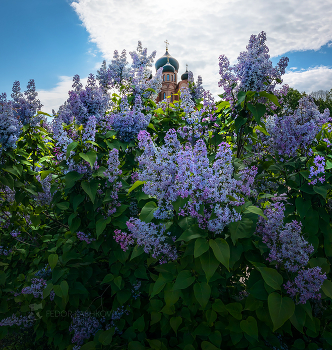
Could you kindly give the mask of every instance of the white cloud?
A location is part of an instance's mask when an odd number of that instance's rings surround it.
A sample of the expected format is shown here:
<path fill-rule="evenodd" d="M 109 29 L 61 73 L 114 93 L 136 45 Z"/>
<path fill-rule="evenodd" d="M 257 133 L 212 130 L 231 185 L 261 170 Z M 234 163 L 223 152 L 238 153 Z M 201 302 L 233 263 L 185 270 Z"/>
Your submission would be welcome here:
<path fill-rule="evenodd" d="M 60 76 L 59 81 L 55 87 L 49 90 L 38 90 L 38 99 L 43 103 L 42 111 L 51 114 L 53 108 L 57 112 L 59 107 L 67 100 L 68 96 L 68 91 L 72 89 L 72 83 L 73 85 L 72 77 L 64 76 Z M 85 78 L 80 80 L 84 86 L 87 82 L 87 78 Z"/>
<path fill-rule="evenodd" d="M 332 87 L 332 69 L 325 66 L 315 67 L 305 71 L 293 72 L 286 73 L 283 77 L 283 82 L 288 84 L 292 87 L 302 92 L 310 93 L 314 91 L 323 90 L 330 90 Z"/>
<path fill-rule="evenodd" d="M 214 95 L 221 92 L 218 86 L 218 55 L 225 54 L 234 64 L 239 53 L 245 49 L 251 34 L 257 34 L 263 30 L 267 33 L 267 43 L 272 57 L 280 55 L 293 50 L 316 50 L 332 40 L 332 28 L 330 21 L 332 14 L 332 2 L 321 0 L 314 1 L 308 0 L 276 0 L 272 1 L 260 0 L 205 0 L 171 0 L 160 2 L 149 0 L 76 0 L 72 5 L 90 35 L 90 40 L 94 42 L 107 60 L 112 59 L 114 50 L 121 51 L 125 48 L 128 52 L 136 49 L 138 39 L 142 41 L 143 47 L 147 47 L 149 52 L 157 49 L 157 58 L 164 54 L 165 50 L 164 42 L 167 38 L 170 43 L 169 51 L 180 63 L 180 74 L 184 72 L 186 62 L 196 77 L 201 74 L 205 88 L 210 89 Z"/>

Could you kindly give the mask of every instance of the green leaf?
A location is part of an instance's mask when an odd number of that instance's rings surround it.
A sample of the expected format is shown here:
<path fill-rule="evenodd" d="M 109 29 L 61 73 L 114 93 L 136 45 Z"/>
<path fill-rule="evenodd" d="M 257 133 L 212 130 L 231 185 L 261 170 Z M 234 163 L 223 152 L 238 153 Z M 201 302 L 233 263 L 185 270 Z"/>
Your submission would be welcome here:
<path fill-rule="evenodd" d="M 325 200 L 327 196 L 327 189 L 323 186 L 313 186 L 314 191 L 318 194 L 320 194 Z"/>
<path fill-rule="evenodd" d="M 268 99 L 272 102 L 277 106 L 280 107 L 280 105 L 278 99 L 275 95 L 271 94 L 268 93 L 264 91 L 261 91 L 257 93 L 262 97 L 264 97 Z"/>
<path fill-rule="evenodd" d="M 91 342 L 89 342 L 80 347 L 80 350 L 95 350 L 95 344 L 92 340 Z"/>
<path fill-rule="evenodd" d="M 90 198 L 92 202 L 93 203 L 94 203 L 96 194 L 98 189 L 98 182 L 92 181 L 90 182 L 83 182 L 82 181 L 81 186 L 86 193 L 87 193 Z"/>
<path fill-rule="evenodd" d="M 203 237 L 202 232 L 197 224 L 193 225 L 183 232 L 182 235 L 175 241 L 189 241 L 193 239 Z"/>
<path fill-rule="evenodd" d="M 7 278 L 7 274 L 3 271 L 0 271 L 0 285 L 5 285 L 5 282 Z"/>
<path fill-rule="evenodd" d="M 230 250 L 228 243 L 223 239 L 222 238 L 218 238 L 214 240 L 210 239 L 209 244 L 212 249 L 215 256 L 220 263 L 221 263 L 229 270 Z"/>
<path fill-rule="evenodd" d="M 237 133 L 243 124 L 244 125 L 246 123 L 247 119 L 242 117 L 239 115 L 238 115 L 235 120 L 235 127 Z"/>
<path fill-rule="evenodd" d="M 241 304 L 239 303 L 230 303 L 225 305 L 225 308 L 235 319 L 240 320 L 242 319 L 242 314 L 243 308 Z"/>
<path fill-rule="evenodd" d="M 53 172 L 52 170 L 43 170 L 45 171 L 41 171 L 40 174 L 41 179 L 44 180 L 47 176 Z"/>
<path fill-rule="evenodd" d="M 266 284 L 270 286 L 272 288 L 276 290 L 281 290 L 281 286 L 283 282 L 283 278 L 275 269 L 266 267 L 257 267 L 257 269 L 261 274 Z"/>
<path fill-rule="evenodd" d="M 204 253 L 209 249 L 209 244 L 207 240 L 203 238 L 199 238 L 195 240 L 194 254 L 195 259 Z"/>
<path fill-rule="evenodd" d="M 306 201 L 302 198 L 301 197 L 297 197 L 295 201 L 295 203 L 297 211 L 302 219 L 304 218 L 308 210 L 311 206 L 311 201 Z"/>
<path fill-rule="evenodd" d="M 258 340 L 258 331 L 257 322 L 255 318 L 251 316 L 249 316 L 246 320 L 242 320 L 240 323 L 240 326 L 243 332 L 247 334 L 253 338 L 257 340 Z"/>
<path fill-rule="evenodd" d="M 332 299 L 332 282 L 329 280 L 325 280 L 323 283 L 322 288 L 321 286 L 323 293 L 324 291 L 325 295 Z"/>
<path fill-rule="evenodd" d="M 86 197 L 81 194 L 76 194 L 78 195 L 75 195 L 73 202 L 73 210 L 76 211 L 78 207 L 83 201 L 85 198 Z"/>
<path fill-rule="evenodd" d="M 235 222 L 231 223 L 228 225 L 230 233 L 231 233 L 231 237 L 233 244 L 235 244 L 239 238 L 248 238 L 252 236 L 251 228 L 253 223 L 251 219 L 246 218 L 242 218 L 242 220 Z"/>
<path fill-rule="evenodd" d="M 295 305 L 292 299 L 286 297 L 282 298 L 281 294 L 273 293 L 268 296 L 268 307 L 269 311 L 274 327 L 273 331 L 279 328 L 294 314 L 295 309 Z"/>
<path fill-rule="evenodd" d="M 56 265 L 58 261 L 58 255 L 56 254 L 51 254 L 50 256 L 49 254 L 48 261 L 50 266 L 52 270 L 53 270 Z"/>
<path fill-rule="evenodd" d="M 177 317 L 172 317 L 170 320 L 170 324 L 172 328 L 176 334 L 177 337 L 177 331 L 182 322 L 182 318 L 179 316 Z"/>
<path fill-rule="evenodd" d="M 267 220 L 267 218 L 264 214 L 262 210 L 262 209 L 259 208 L 254 206 L 249 206 L 247 207 L 245 213 L 246 211 L 249 212 L 254 213 L 261 216 L 266 220 Z"/>
<path fill-rule="evenodd" d="M 332 168 L 332 161 L 328 160 L 327 160 L 326 164 L 325 169 L 328 170 Z"/>
<path fill-rule="evenodd" d="M 146 181 L 142 181 L 138 180 L 129 188 L 128 193 L 132 192 L 134 189 L 146 183 Z"/>
<path fill-rule="evenodd" d="M 209 249 L 208 251 L 199 257 L 201 264 L 206 276 L 207 282 L 209 282 L 209 281 L 215 272 L 218 266 L 219 266 L 219 262 L 215 257 L 212 251 Z"/>
<path fill-rule="evenodd" d="M 114 284 L 121 290 L 122 277 L 121 276 L 117 276 L 114 280 Z"/>
<path fill-rule="evenodd" d="M 57 203 L 56 205 L 59 209 L 63 210 L 67 210 L 69 207 L 69 202 L 60 202 L 62 203 Z"/>
<path fill-rule="evenodd" d="M 136 341 L 131 341 L 128 346 L 128 350 L 144 350 L 147 348 L 140 343 L 141 342 Z"/>
<path fill-rule="evenodd" d="M 43 299 L 45 299 L 50 293 L 53 288 L 53 284 L 51 283 L 49 283 L 43 291 Z"/>
<path fill-rule="evenodd" d="M 201 282 L 203 283 L 195 283 L 193 288 L 194 290 L 194 294 L 196 299 L 204 310 L 209 300 L 211 292 L 211 288 L 210 287 L 206 282 Z"/>
<path fill-rule="evenodd" d="M 179 210 L 179 208 L 183 208 L 188 202 L 190 199 L 190 197 L 189 196 L 185 198 L 183 198 L 179 196 L 175 202 L 173 202 L 173 207 L 176 212 L 180 211 Z"/>
<path fill-rule="evenodd" d="M 97 152 L 91 149 L 86 153 L 79 153 L 79 156 L 90 164 L 91 168 L 92 169 L 95 163 L 97 158 Z"/>
<path fill-rule="evenodd" d="M 144 247 L 142 246 L 135 246 L 132 253 L 130 260 L 134 259 L 134 258 L 139 256 L 140 255 L 144 253 Z"/>
<path fill-rule="evenodd" d="M 68 292 L 69 288 L 68 283 L 66 281 L 62 281 L 60 284 L 60 288 L 62 292 L 62 294 L 65 298 L 66 297 L 68 296 Z"/>
<path fill-rule="evenodd" d="M 109 217 L 105 219 L 103 218 L 98 220 L 96 224 L 96 230 L 97 238 L 102 234 L 106 227 L 111 221 L 111 217 Z"/>
<path fill-rule="evenodd" d="M 111 329 L 104 331 L 99 335 L 98 340 L 102 345 L 110 345 L 112 341 L 112 338 L 114 334 L 114 328 L 111 328 Z"/>
<path fill-rule="evenodd" d="M 140 219 L 141 220 L 147 223 L 151 222 L 154 217 L 154 213 L 157 209 L 157 206 L 155 202 L 149 201 L 151 202 L 146 203 L 144 207 L 142 209 L 139 217 Z"/>
<path fill-rule="evenodd" d="M 66 186 L 65 184 L 65 189 L 69 189 L 74 186 L 76 181 L 80 180 L 83 176 L 83 174 L 79 174 L 79 173 L 75 171 L 70 171 L 72 172 L 68 172 L 65 176 L 65 180 Z"/>
<path fill-rule="evenodd" d="M 195 280 L 195 276 L 194 278 L 189 270 L 182 270 L 178 275 L 172 289 L 173 291 L 181 289 L 185 289 L 191 285 Z"/>
<path fill-rule="evenodd" d="M 74 141 L 67 146 L 66 158 L 68 159 L 70 155 L 70 152 L 74 150 L 77 147 L 78 143 L 79 142 Z"/>
<path fill-rule="evenodd" d="M 253 129 L 256 130 L 258 130 L 262 132 L 264 135 L 269 136 L 271 135 L 267 132 L 265 127 L 261 126 L 257 126 Z"/>
<path fill-rule="evenodd" d="M 219 350 L 219 348 L 218 348 L 214 345 L 211 343 L 207 341 L 203 341 L 201 344 L 201 346 L 202 350 Z M 192 349 L 194 349 L 193 347 Z"/>
<path fill-rule="evenodd" d="M 79 228 L 81 223 L 81 219 L 78 217 L 74 217 L 76 218 L 73 218 L 71 223 L 70 226 L 70 230 L 72 233 L 76 233 L 78 229 Z"/>
<path fill-rule="evenodd" d="M 108 283 L 112 281 L 113 281 L 114 277 L 112 274 L 107 274 L 104 278 L 102 282 L 101 283 L 101 284 Z"/>
<path fill-rule="evenodd" d="M 250 110 L 254 117 L 257 123 L 260 123 L 260 120 L 262 116 L 266 113 L 266 108 L 263 104 L 259 104 L 253 105 L 250 103 L 248 103 L 247 106 L 249 110 Z"/>

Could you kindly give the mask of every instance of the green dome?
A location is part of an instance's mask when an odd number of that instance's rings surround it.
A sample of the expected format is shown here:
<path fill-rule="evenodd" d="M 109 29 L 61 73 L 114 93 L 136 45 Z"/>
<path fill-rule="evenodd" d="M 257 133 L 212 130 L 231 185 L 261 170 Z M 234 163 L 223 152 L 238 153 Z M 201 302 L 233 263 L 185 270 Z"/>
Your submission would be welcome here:
<path fill-rule="evenodd" d="M 175 71 L 175 69 L 173 65 L 172 66 L 169 62 L 167 63 L 163 66 L 163 73 L 166 72 L 170 72 L 174 73 Z"/>
<path fill-rule="evenodd" d="M 167 50 L 166 50 L 165 54 L 156 61 L 155 66 L 156 70 L 157 70 L 162 67 L 166 65 L 167 63 L 167 58 L 169 58 L 169 63 L 174 67 L 177 72 L 179 68 L 179 64 L 178 61 L 169 54 Z"/>
<path fill-rule="evenodd" d="M 181 75 L 181 80 L 188 80 L 188 70 L 186 70 L 186 72 Z"/>

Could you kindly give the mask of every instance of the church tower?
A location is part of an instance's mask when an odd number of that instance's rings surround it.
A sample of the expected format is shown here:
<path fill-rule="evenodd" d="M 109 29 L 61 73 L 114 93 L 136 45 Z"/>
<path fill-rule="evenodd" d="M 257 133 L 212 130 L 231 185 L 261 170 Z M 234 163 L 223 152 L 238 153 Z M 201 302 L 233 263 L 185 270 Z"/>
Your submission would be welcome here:
<path fill-rule="evenodd" d="M 165 54 L 156 61 L 155 65 L 156 71 L 162 66 L 163 70 L 162 80 L 163 79 L 161 92 L 159 94 L 157 98 L 157 102 L 159 102 L 167 99 L 170 103 L 176 100 L 179 100 L 179 96 L 174 95 L 179 92 L 181 87 L 188 87 L 188 70 L 182 75 L 180 80 L 178 75 L 179 65 L 178 61 L 169 54 L 168 49 L 169 42 L 166 39 L 166 50 Z"/>

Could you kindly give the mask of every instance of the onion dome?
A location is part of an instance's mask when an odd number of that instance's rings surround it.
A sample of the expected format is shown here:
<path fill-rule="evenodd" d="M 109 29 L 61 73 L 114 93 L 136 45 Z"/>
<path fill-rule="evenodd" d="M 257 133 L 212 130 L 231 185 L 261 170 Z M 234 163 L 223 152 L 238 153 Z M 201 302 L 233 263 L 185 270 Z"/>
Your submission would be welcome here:
<path fill-rule="evenodd" d="M 156 61 L 155 66 L 155 67 L 157 71 L 160 67 L 164 67 L 167 63 L 169 59 L 170 66 L 171 65 L 176 70 L 174 71 L 178 71 L 179 67 L 179 65 L 178 61 L 169 54 L 168 50 L 167 48 L 165 54 Z"/>
<path fill-rule="evenodd" d="M 167 56 L 167 62 L 163 67 L 163 72 L 170 72 L 174 73 L 175 72 L 175 68 L 171 63 L 170 65 L 169 59 Z"/>
<path fill-rule="evenodd" d="M 181 80 L 188 80 L 188 73 L 189 73 L 187 68 L 189 67 L 186 65 L 186 72 L 181 75 Z"/>

